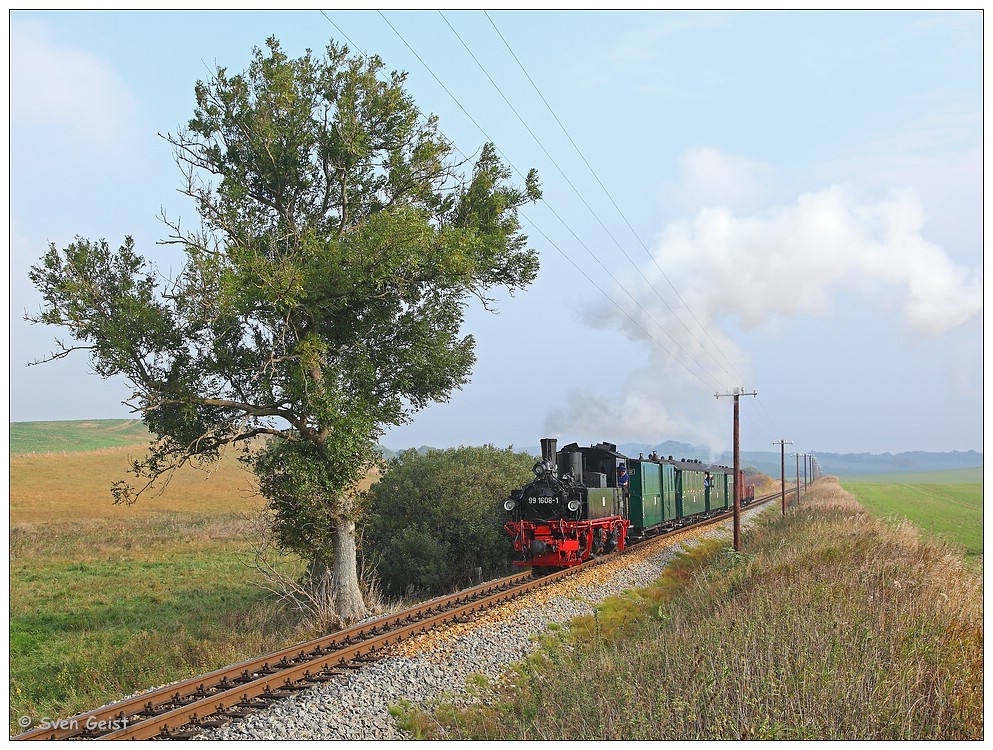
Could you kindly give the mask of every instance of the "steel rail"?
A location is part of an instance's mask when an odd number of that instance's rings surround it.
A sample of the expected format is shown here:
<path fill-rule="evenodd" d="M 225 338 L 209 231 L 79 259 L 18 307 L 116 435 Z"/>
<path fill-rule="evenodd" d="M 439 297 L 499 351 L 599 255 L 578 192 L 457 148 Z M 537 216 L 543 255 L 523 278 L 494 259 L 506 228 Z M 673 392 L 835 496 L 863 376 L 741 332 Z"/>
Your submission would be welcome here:
<path fill-rule="evenodd" d="M 476 598 L 488 596 L 495 592 L 506 590 L 530 579 L 530 573 L 524 572 L 493 581 L 446 596 L 433 599 L 398 613 L 384 616 L 305 642 L 286 647 L 276 652 L 257 657 L 192 678 L 166 686 L 87 712 L 15 736 L 10 739 L 65 739 L 87 733 L 89 727 L 110 725 L 145 714 L 151 716 L 162 713 L 162 706 L 183 701 L 194 695 L 202 696 L 225 681 L 244 680 L 246 675 L 272 671 L 272 664 L 288 664 L 308 657 L 317 658 L 322 654 L 377 635 L 385 630 L 398 628 L 405 624 L 417 624 L 432 613 L 445 611 Z"/>
<path fill-rule="evenodd" d="M 321 680 L 322 675 L 333 673 L 347 664 L 367 657 L 382 649 L 437 626 L 464 619 L 468 615 L 487 609 L 497 603 L 523 594 L 532 589 L 545 585 L 568 571 L 563 571 L 545 578 L 528 580 L 508 590 L 495 593 L 460 606 L 368 639 L 361 643 L 336 650 L 324 659 L 311 660 L 291 666 L 215 694 L 196 703 L 171 710 L 139 725 L 125 727 L 115 732 L 104 735 L 99 739 L 148 739 L 160 736 L 167 736 L 190 723 L 200 723 L 200 719 L 218 714 L 224 718 L 230 709 L 251 702 L 253 698 L 266 696 L 281 697 L 279 693 L 289 693 L 304 689 Z"/>
<path fill-rule="evenodd" d="M 617 558 L 613 554 L 594 558 L 582 564 L 535 578 L 526 571 L 423 603 L 398 613 L 383 616 L 359 625 L 154 690 L 11 737 L 12 740 L 88 738 L 93 739 L 149 739 L 155 737 L 175 737 L 185 725 L 205 726 L 244 716 L 292 693 L 325 681 L 344 669 L 357 668 L 355 662 L 368 661 L 375 652 L 438 626 L 457 621 L 583 569 Z M 626 546 L 625 550 L 633 550 L 672 533 L 716 524 L 732 515 L 730 509 Z M 749 502 L 747 510 L 779 496 L 778 491 Z"/>

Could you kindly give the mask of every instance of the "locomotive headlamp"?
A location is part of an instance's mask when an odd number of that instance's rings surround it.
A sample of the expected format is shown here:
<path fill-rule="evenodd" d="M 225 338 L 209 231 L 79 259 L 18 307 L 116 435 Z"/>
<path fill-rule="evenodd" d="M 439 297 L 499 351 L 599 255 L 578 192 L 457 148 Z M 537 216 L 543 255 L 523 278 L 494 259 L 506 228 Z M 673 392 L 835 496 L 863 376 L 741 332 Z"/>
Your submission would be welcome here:
<path fill-rule="evenodd" d="M 567 507 L 570 512 L 576 512 L 580 509 L 581 503 L 579 500 L 574 499 L 567 502 Z"/>
<path fill-rule="evenodd" d="M 504 502 L 504 507 L 507 512 L 513 511 L 517 506 L 517 501 L 513 499 L 509 499 Z"/>

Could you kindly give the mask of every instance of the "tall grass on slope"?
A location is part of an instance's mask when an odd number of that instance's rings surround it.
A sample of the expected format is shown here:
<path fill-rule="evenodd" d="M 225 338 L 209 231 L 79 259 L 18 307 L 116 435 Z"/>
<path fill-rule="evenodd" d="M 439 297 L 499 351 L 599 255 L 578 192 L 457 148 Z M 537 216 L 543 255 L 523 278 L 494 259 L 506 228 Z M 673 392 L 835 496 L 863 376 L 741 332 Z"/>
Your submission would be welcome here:
<path fill-rule="evenodd" d="M 921 541 L 911 526 L 889 527 L 871 517 L 833 481 L 821 479 L 805 497 L 802 508 L 785 519 L 770 513 L 744 534 L 744 553 L 736 554 L 724 544 L 705 545 L 672 567 L 656 587 L 608 603 L 596 616 L 573 624 L 572 643 L 559 643 L 521 666 L 514 687 L 467 711 L 440 710 L 435 718 L 407 717 L 423 733 L 449 737 L 546 739 L 721 740 L 752 739 L 978 739 L 983 737 L 983 613 L 981 580 L 952 549 Z"/>

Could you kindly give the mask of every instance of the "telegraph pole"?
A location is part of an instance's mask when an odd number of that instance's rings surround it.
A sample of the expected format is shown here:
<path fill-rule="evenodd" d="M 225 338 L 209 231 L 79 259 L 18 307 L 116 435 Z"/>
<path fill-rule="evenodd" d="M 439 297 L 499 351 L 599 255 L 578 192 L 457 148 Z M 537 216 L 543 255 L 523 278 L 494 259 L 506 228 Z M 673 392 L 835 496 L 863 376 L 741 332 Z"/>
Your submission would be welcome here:
<path fill-rule="evenodd" d="M 800 492 L 801 490 L 799 469 L 800 453 L 795 454 L 796 458 L 796 476 L 797 498 L 797 504 L 799 508 L 800 502 Z"/>
<path fill-rule="evenodd" d="M 782 516 L 786 515 L 785 477 L 785 445 L 788 444 L 793 445 L 792 441 L 779 440 L 773 443 L 775 445 L 777 444 L 781 446 L 781 487 L 782 509 Z"/>
<path fill-rule="evenodd" d="M 734 481 L 733 528 L 733 545 L 735 551 L 741 551 L 740 532 L 740 501 L 742 480 L 740 470 L 739 429 L 739 397 L 742 395 L 757 396 L 757 392 L 744 392 L 742 388 L 735 388 L 731 393 L 715 394 L 715 398 L 733 396 L 733 459 Z"/>

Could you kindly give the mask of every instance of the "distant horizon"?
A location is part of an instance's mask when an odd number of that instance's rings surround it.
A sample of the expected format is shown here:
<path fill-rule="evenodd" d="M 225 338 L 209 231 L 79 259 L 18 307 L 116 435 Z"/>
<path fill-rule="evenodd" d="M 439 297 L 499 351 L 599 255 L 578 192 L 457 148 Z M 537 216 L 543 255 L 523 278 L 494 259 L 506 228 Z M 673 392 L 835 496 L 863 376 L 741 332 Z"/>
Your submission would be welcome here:
<path fill-rule="evenodd" d="M 814 455 L 870 455 L 875 456 L 898 455 L 908 453 L 942 454 L 951 453 L 976 453 L 981 456 L 985 454 L 981 448 L 958 448 L 939 450 L 916 449 L 875 451 L 853 450 L 824 450 L 808 449 L 803 452 Z M 701 452 L 709 450 L 704 446 L 696 445 L 689 440 L 675 437 L 655 442 L 634 440 L 612 441 L 607 436 L 595 441 L 569 440 L 558 439 L 561 444 L 576 442 L 583 444 L 592 444 L 602 441 L 611 442 L 618 446 L 627 445 L 641 445 L 652 447 L 669 442 L 681 443 Z M 405 445 L 396 447 L 379 440 L 377 444 L 391 451 L 397 452 L 410 449 L 419 449 L 425 447 L 443 450 L 465 446 L 488 444 L 498 447 L 508 447 L 493 441 L 487 441 L 472 443 L 463 442 L 440 445 L 425 443 Z M 55 422 L 78 422 L 123 421 L 141 422 L 141 417 L 90 417 L 84 418 L 24 420 L 10 420 L 8 424 L 31 424 Z M 540 438 L 527 441 L 509 443 L 510 447 L 519 446 L 519 450 L 538 447 Z M 779 452 L 771 445 L 770 448 L 742 447 L 742 451 L 753 453 Z M 717 453 L 731 452 L 731 446 Z M 796 451 L 788 451 L 786 455 L 793 455 Z"/>

